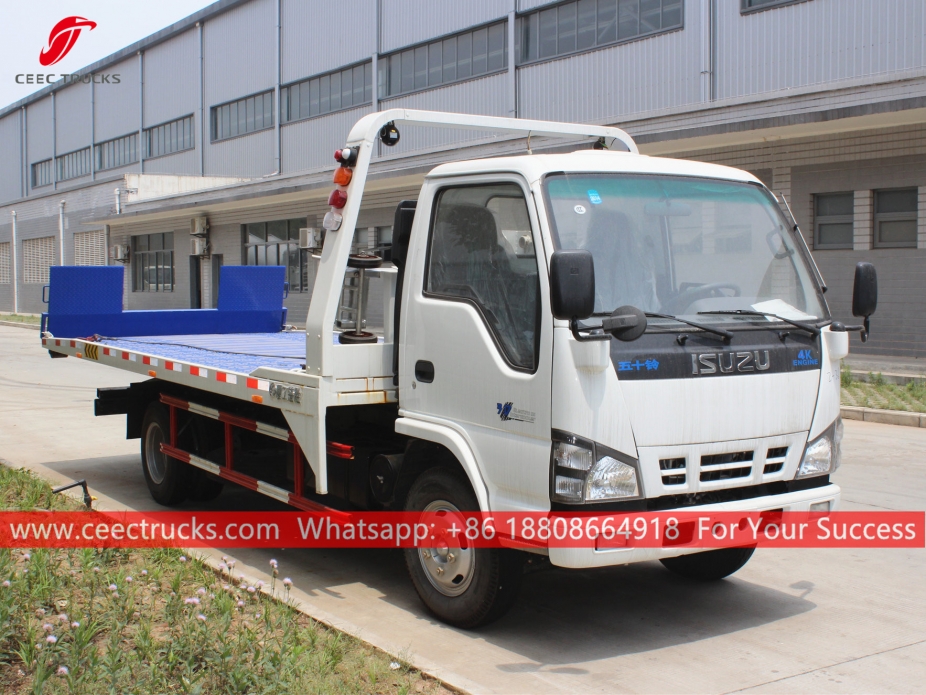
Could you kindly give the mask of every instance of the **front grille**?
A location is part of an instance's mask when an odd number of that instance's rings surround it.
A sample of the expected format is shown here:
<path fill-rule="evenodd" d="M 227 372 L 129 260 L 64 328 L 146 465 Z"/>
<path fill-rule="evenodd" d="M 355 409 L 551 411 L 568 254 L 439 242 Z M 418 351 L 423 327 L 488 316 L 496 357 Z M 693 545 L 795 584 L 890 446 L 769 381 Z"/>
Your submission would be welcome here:
<path fill-rule="evenodd" d="M 771 448 L 767 451 L 766 463 L 763 470 L 763 474 L 767 475 L 779 472 L 783 469 L 788 449 L 788 446 Z"/>
<path fill-rule="evenodd" d="M 681 485 L 686 483 L 686 458 L 682 457 L 680 458 L 664 459 L 660 459 L 659 464 L 660 471 L 665 471 L 662 475 L 662 481 L 664 485 Z"/>
<path fill-rule="evenodd" d="M 700 462 L 700 482 L 709 482 L 751 477 L 752 465 L 741 465 L 753 461 L 754 451 L 742 451 L 702 456 Z"/>

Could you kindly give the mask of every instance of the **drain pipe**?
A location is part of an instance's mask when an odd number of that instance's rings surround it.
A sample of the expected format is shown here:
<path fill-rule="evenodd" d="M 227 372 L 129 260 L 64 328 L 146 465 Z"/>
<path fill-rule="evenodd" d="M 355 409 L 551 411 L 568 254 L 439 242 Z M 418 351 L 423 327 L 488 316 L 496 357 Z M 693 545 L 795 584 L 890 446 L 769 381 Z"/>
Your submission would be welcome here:
<path fill-rule="evenodd" d="M 64 266 L 65 264 L 65 252 L 64 235 L 65 221 L 64 212 L 66 201 L 63 200 L 59 202 L 59 218 L 58 222 L 59 230 L 59 242 L 60 252 L 59 265 Z"/>
<path fill-rule="evenodd" d="M 17 258 L 16 245 L 17 221 L 17 213 L 11 210 L 12 222 L 12 233 L 11 256 L 12 278 L 13 304 L 13 314 L 19 313 L 18 296 Z"/>
<path fill-rule="evenodd" d="M 115 206 L 116 214 L 119 215 L 121 214 L 121 191 L 119 187 L 114 190 L 115 198 Z"/>

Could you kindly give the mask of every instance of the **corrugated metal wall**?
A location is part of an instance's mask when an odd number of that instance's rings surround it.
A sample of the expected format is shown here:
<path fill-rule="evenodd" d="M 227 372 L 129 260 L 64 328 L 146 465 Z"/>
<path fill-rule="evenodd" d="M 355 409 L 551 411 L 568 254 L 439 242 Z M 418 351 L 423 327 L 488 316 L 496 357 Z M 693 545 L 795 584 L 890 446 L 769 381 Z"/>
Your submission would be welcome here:
<path fill-rule="evenodd" d="M 275 30 L 276 0 L 252 0 L 206 22 L 204 26 L 205 78 L 206 108 L 273 87 L 276 81 Z"/>
<path fill-rule="evenodd" d="M 518 12 L 525 12 L 538 7 L 556 2 L 558 0 L 517 0 L 518 8 Z"/>
<path fill-rule="evenodd" d="M 282 16 L 283 20 L 282 81 L 287 83 L 367 59 L 376 51 L 376 0 L 341 0 L 337 3 L 319 2 L 307 2 L 303 0 L 283 0 Z"/>
<path fill-rule="evenodd" d="M 48 96 L 39 101 L 27 106 L 27 135 L 26 140 L 28 156 L 27 165 L 52 157 L 54 145 L 53 132 L 53 119 L 52 98 Z"/>
<path fill-rule="evenodd" d="M 350 128 L 362 117 L 371 111 L 370 107 L 351 109 L 286 125 L 282 129 L 282 146 L 283 172 L 289 173 L 336 165 L 332 156 L 335 149 L 343 146 Z"/>
<path fill-rule="evenodd" d="M 208 144 L 206 149 L 205 168 L 206 175 L 215 175 L 249 177 L 259 177 L 275 172 L 274 151 L 275 130 L 269 129 L 263 131 Z"/>
<path fill-rule="evenodd" d="M 814 0 L 747 15 L 740 14 L 737 2 L 716 2 L 716 54 L 715 75 L 717 98 L 735 97 L 926 66 L 926 4 L 920 0 Z M 686 33 L 693 14 L 686 5 Z"/>
<path fill-rule="evenodd" d="M 15 111 L 0 120 L 0 202 L 18 198 L 22 195 L 21 184 L 21 117 L 20 112 Z"/>
<path fill-rule="evenodd" d="M 195 138 L 197 149 L 189 150 L 174 154 L 146 160 L 144 164 L 145 173 L 158 174 L 180 174 L 191 175 L 198 174 L 199 166 L 199 131 L 196 131 Z M 137 164 L 133 168 L 137 172 Z"/>
<path fill-rule="evenodd" d="M 462 2 L 451 0 L 382 0 L 382 53 L 387 52 L 461 30 L 506 16 L 514 7 L 514 0 L 466 0 Z"/>
<path fill-rule="evenodd" d="M 400 107 L 499 116 L 507 116 L 509 101 L 507 72 L 382 101 L 381 109 Z M 474 142 L 488 139 L 485 132 L 402 126 L 400 143 L 391 148 L 383 147 L 383 156 L 393 156 L 435 147 Z"/>
<path fill-rule="evenodd" d="M 106 69 L 107 74 L 119 74 L 119 84 L 96 84 L 94 90 L 95 139 L 100 142 L 138 131 L 140 120 L 139 61 L 137 56 L 121 62 L 111 68 Z"/>
<path fill-rule="evenodd" d="M 566 58 L 523 67 L 518 70 L 519 117 L 569 121 L 613 121 L 626 114 L 680 106 L 700 101 L 700 52 L 699 19 L 696 12 L 686 12 L 684 29 Z"/>
<path fill-rule="evenodd" d="M 57 128 L 57 150 L 58 154 L 66 153 L 86 147 L 91 144 L 91 106 L 90 83 L 85 84 L 81 82 L 56 92 Z"/>
<path fill-rule="evenodd" d="M 144 95 L 144 122 L 146 127 L 166 122 L 198 111 L 200 102 L 198 29 L 186 32 L 146 51 L 144 56 L 145 72 Z"/>

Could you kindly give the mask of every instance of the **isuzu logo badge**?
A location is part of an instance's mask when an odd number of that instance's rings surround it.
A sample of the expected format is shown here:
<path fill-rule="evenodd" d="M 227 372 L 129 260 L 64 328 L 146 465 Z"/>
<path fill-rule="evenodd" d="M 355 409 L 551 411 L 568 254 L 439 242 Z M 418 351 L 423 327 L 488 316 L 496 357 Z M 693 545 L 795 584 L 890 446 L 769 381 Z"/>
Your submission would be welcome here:
<path fill-rule="evenodd" d="M 768 370 L 770 366 L 770 359 L 769 350 L 757 350 L 753 351 L 691 354 L 692 374 L 697 375 L 726 374 L 738 372 L 743 373 Z"/>

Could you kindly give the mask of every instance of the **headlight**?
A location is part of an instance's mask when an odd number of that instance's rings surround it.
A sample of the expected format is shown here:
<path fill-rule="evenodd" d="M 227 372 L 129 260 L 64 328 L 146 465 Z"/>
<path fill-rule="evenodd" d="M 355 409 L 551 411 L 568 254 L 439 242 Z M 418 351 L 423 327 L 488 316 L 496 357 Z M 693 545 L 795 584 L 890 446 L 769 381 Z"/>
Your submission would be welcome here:
<path fill-rule="evenodd" d="M 806 446 L 802 460 L 796 478 L 805 478 L 833 473 L 840 464 L 841 454 L 841 442 L 843 434 L 843 424 L 839 416 L 831 426 L 812 442 Z"/>
<path fill-rule="evenodd" d="M 552 451 L 552 498 L 557 501 L 575 504 L 596 501 L 639 498 L 642 494 L 636 460 L 592 442 L 564 433 L 554 432 Z"/>

